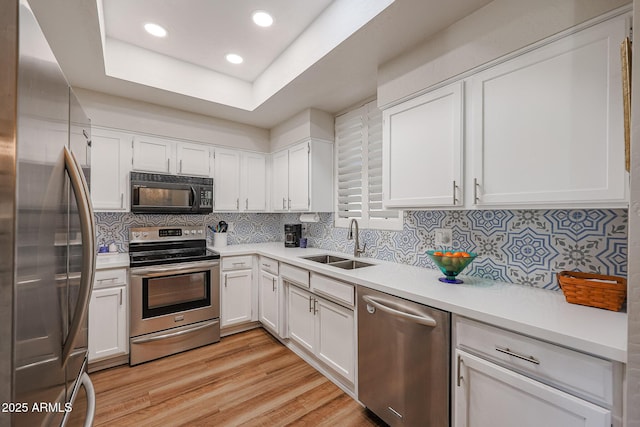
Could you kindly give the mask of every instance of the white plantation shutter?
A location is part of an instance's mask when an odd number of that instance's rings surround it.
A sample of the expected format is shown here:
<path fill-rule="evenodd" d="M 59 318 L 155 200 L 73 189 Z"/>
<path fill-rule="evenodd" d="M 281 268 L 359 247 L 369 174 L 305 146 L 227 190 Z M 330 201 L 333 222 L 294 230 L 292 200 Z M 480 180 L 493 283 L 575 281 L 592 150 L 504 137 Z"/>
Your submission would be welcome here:
<path fill-rule="evenodd" d="M 361 228 L 402 229 L 402 217 L 401 211 L 383 209 L 382 202 L 382 113 L 373 101 L 359 108 L 336 118 L 335 124 L 336 146 L 336 205 L 335 222 L 338 227 L 346 227 L 352 218 L 357 218 Z"/>

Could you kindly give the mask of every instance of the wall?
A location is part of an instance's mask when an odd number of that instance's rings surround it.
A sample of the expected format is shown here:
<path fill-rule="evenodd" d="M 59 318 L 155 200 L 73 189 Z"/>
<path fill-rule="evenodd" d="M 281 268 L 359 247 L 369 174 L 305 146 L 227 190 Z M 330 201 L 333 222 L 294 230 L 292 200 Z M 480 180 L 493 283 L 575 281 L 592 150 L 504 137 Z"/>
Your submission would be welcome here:
<path fill-rule="evenodd" d="M 334 116 L 318 109 L 308 109 L 299 113 L 280 124 L 270 130 L 270 151 L 274 152 L 287 147 L 295 143 L 305 140 L 309 138 L 313 138 L 330 141 L 334 141 Z"/>
<path fill-rule="evenodd" d="M 628 319 L 628 350 L 626 370 L 625 411 L 626 427 L 640 427 L 640 262 L 630 262 L 628 269 L 628 301 L 627 305 Z M 640 110 L 637 106 L 640 99 L 640 85 L 634 84 L 632 88 L 632 104 L 636 107 L 632 108 L 631 121 L 632 125 L 631 134 L 631 170 L 630 193 L 629 226 L 629 244 L 628 255 L 630 260 L 640 260 Z M 640 0 L 634 0 L 634 21 L 638 22 L 640 18 Z M 632 81 L 640 81 L 640 67 L 635 66 L 632 71 Z M 636 43 L 633 48 L 632 56 L 640 57 Z"/>
<path fill-rule="evenodd" d="M 270 152 L 268 130 L 234 122 L 205 116 L 133 100 L 82 89 L 73 89 L 92 121 L 92 125 L 186 140 L 261 152 Z"/>
<path fill-rule="evenodd" d="M 464 18 L 413 49 L 382 65 L 378 70 L 378 105 L 382 106 L 415 93 L 547 37 L 621 6 L 629 4 L 629 0 L 541 0 L 537 1 L 523 0 L 495 0 L 472 14 Z"/>
<path fill-rule="evenodd" d="M 564 270 L 578 270 L 618 276 L 627 276 L 627 211 L 622 209 L 599 210 L 519 210 L 405 211 L 403 231 L 360 230 L 360 242 L 367 245 L 364 256 L 428 268 L 436 268 L 426 254 L 427 249 L 434 249 L 434 228 L 449 228 L 453 230 L 453 248 L 479 253 L 478 257 L 468 268 L 465 274 L 525 285 L 557 290 L 557 281 L 553 273 Z M 283 224 L 298 223 L 299 214 L 274 214 L 270 213 L 190 215 L 138 215 L 126 213 L 97 213 L 98 243 L 116 241 L 121 251 L 127 251 L 128 227 L 177 224 L 196 225 L 213 225 L 222 220 L 234 223 L 235 231 L 228 233 L 228 244 L 253 243 L 283 240 Z M 347 229 L 333 227 L 333 214 L 320 214 L 321 222 L 308 224 L 305 236 L 309 238 L 308 246 L 351 254 L 353 250 L 353 242 L 346 239 Z"/>

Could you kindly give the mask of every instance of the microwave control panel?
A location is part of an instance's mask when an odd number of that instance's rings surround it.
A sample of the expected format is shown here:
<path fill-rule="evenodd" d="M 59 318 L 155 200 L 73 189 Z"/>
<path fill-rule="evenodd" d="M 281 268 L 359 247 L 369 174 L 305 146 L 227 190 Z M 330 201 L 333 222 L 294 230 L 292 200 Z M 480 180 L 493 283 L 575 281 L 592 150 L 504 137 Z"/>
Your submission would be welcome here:
<path fill-rule="evenodd" d="M 213 192 L 209 189 L 201 188 L 200 191 L 200 207 L 213 207 Z"/>

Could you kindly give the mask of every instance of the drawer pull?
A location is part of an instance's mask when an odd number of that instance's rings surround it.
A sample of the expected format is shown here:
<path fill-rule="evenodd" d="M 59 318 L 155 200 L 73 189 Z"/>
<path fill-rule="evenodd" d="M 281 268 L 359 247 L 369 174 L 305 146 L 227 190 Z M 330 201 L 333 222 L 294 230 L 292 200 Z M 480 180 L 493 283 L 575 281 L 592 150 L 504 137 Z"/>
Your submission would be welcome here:
<path fill-rule="evenodd" d="M 231 264 L 235 266 L 238 265 L 245 265 L 245 262 L 234 262 Z"/>
<path fill-rule="evenodd" d="M 495 350 L 502 353 L 527 361 L 536 365 L 537 365 L 541 364 L 539 360 L 532 356 L 525 356 L 512 351 L 508 348 L 502 348 L 497 346 L 496 345 Z"/>
<path fill-rule="evenodd" d="M 271 265 L 269 264 L 263 263 L 262 265 L 267 268 L 271 268 Z"/>

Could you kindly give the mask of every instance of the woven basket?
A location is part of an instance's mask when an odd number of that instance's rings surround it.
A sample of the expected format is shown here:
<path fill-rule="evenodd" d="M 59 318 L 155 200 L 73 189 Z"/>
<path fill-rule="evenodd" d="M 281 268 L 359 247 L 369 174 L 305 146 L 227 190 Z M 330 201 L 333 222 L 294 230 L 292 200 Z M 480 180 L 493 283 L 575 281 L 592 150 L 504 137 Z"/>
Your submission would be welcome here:
<path fill-rule="evenodd" d="M 626 299 L 627 285 L 627 280 L 621 277 L 569 271 L 562 271 L 557 274 L 558 281 L 568 303 L 577 304 L 606 309 L 614 311 L 620 311 Z"/>

